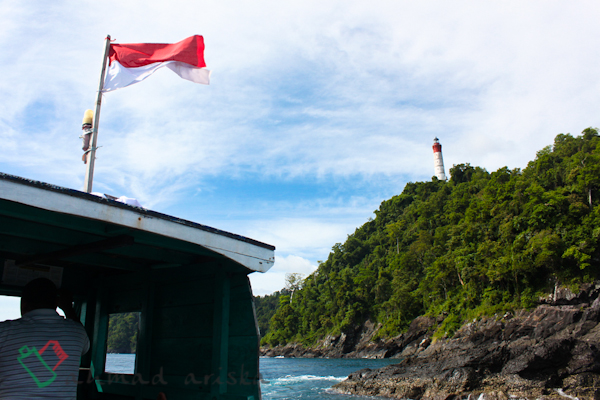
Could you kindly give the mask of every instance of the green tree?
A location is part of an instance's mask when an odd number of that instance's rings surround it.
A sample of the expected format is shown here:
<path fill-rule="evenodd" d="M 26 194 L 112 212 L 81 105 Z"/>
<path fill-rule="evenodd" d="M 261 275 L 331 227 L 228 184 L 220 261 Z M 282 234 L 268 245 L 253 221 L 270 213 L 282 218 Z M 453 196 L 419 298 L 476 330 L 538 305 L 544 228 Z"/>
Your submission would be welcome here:
<path fill-rule="evenodd" d="M 373 219 L 360 226 L 342 243 L 335 244 L 327 259 L 319 264 L 317 271 L 305 279 L 294 279 L 271 316 L 269 332 L 263 339 L 263 344 L 281 344 L 295 341 L 310 344 L 329 335 L 356 330 L 368 319 L 382 323 L 381 336 L 393 336 L 405 330 L 414 318 L 421 315 L 446 316 L 439 328 L 440 334 L 451 334 L 465 318 L 533 305 L 540 294 L 551 291 L 557 282 L 568 285 L 591 281 L 600 277 L 600 209 L 598 190 L 600 186 L 600 138 L 596 129 L 588 128 L 578 138 L 567 134 L 557 135 L 552 146 L 542 148 L 524 170 L 503 167 L 489 174 L 485 169 L 467 164 L 459 164 L 450 169 L 450 181 L 409 182 L 401 194 L 382 202 Z"/>

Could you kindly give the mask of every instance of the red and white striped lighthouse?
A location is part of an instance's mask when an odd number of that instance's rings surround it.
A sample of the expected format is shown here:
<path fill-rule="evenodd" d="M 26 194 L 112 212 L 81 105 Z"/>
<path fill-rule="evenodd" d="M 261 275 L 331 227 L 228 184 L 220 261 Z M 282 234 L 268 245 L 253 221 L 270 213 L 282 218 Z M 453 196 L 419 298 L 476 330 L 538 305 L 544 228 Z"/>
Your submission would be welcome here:
<path fill-rule="evenodd" d="M 444 167 L 442 153 L 442 146 L 439 142 L 439 138 L 435 137 L 433 146 L 435 174 L 439 180 L 446 180 L 445 170 Z"/>

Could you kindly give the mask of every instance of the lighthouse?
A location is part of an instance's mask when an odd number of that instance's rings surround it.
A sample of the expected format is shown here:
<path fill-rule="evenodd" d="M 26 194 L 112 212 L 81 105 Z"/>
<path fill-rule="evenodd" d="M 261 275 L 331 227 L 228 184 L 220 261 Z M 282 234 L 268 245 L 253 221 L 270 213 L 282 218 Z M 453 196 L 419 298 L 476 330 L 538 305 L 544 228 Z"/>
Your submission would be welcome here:
<path fill-rule="evenodd" d="M 442 146 L 439 142 L 439 140 L 436 136 L 434 139 L 433 149 L 435 174 L 439 180 L 446 180 L 446 178 L 443 161 L 442 152 Z"/>

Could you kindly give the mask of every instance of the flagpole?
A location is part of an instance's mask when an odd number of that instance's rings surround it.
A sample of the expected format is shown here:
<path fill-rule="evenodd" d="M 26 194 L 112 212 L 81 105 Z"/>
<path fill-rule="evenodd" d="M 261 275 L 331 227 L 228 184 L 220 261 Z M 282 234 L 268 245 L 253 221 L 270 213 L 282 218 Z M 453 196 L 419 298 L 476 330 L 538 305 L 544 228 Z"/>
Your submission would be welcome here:
<path fill-rule="evenodd" d="M 88 193 L 92 192 L 93 177 L 95 160 L 96 147 L 97 143 L 98 129 L 100 114 L 103 86 L 105 77 L 107 60 L 110 47 L 110 35 L 107 35 L 106 39 L 104 56 L 103 61 L 101 74 L 94 116 L 92 135 L 90 142 L 90 148 L 87 157 L 87 164 L 86 174 L 84 182 L 84 191 Z"/>

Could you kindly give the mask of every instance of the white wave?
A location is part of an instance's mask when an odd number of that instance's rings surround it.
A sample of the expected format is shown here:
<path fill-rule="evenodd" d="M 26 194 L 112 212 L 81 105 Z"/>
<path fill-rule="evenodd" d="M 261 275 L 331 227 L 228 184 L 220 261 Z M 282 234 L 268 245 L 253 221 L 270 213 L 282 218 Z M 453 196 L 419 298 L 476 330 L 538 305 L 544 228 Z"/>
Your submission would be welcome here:
<path fill-rule="evenodd" d="M 275 379 L 268 379 L 267 381 L 271 384 L 276 385 L 291 384 L 309 381 L 333 381 L 338 382 L 347 378 L 345 377 L 323 376 L 307 375 L 295 376 L 287 375 L 287 376 Z"/>
<path fill-rule="evenodd" d="M 578 397 L 571 396 L 565 393 L 564 392 L 562 388 L 555 389 L 555 391 L 561 396 L 574 400 L 579 400 Z"/>

